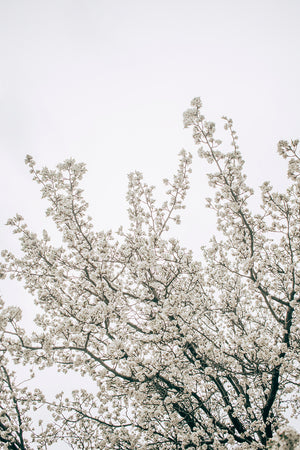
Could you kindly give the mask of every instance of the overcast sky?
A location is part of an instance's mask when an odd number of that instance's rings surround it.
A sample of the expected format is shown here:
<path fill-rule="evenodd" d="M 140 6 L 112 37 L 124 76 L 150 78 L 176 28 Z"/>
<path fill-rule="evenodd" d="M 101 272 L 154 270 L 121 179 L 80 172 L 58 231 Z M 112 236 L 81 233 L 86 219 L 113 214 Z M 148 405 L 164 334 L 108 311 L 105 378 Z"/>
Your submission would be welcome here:
<path fill-rule="evenodd" d="M 70 156 L 87 164 L 88 170 L 84 183 L 86 194 L 97 229 L 115 229 L 127 219 L 125 198 L 128 171 L 141 170 L 151 185 L 175 171 L 179 150 L 184 147 L 195 155 L 191 193 L 180 236 L 184 244 L 197 251 L 209 238 L 213 222 L 212 214 L 203 208 L 207 194 L 205 173 L 208 167 L 197 156 L 191 137 L 191 131 L 183 129 L 182 114 L 194 96 L 201 96 L 209 119 L 216 120 L 225 114 L 233 118 L 245 159 L 250 182 L 256 186 L 269 178 L 276 187 L 284 186 L 285 164 L 276 153 L 277 140 L 299 138 L 300 70 L 299 56 L 300 42 L 300 4 L 299 0 L 93 0 L 0 0 L 0 94 L 1 208 L 0 215 L 1 247 L 16 248 L 4 222 L 18 211 L 37 232 L 45 226 L 44 212 L 45 205 L 24 164 L 25 155 L 29 153 L 42 165 L 52 166 Z M 15 288 L 10 291 L 5 283 L 2 292 L 9 302 L 22 303 L 22 293 Z"/>
<path fill-rule="evenodd" d="M 125 197 L 128 171 L 139 169 L 153 185 L 176 169 L 178 151 L 184 146 L 196 155 L 189 130 L 183 130 L 182 114 L 194 96 L 201 96 L 209 119 L 214 120 L 225 114 L 234 118 L 251 183 L 260 184 L 266 177 L 280 185 L 286 170 L 275 150 L 278 139 L 299 137 L 299 84 L 300 4 L 298 0 L 255 0 L 250 2 L 227 0 L 151 0 L 106 0 L 51 0 L 46 1 L 0 0 L 0 130 L 2 206 L 1 211 L 1 227 L 7 218 L 19 211 L 38 231 L 45 204 L 39 200 L 39 189 L 33 183 L 23 160 L 28 152 L 42 165 L 52 166 L 70 156 L 87 163 L 88 171 L 84 184 L 97 228 L 114 228 L 127 219 Z M 203 207 L 207 166 L 195 156 L 193 182 L 199 183 L 190 196 L 198 201 L 188 213 L 195 218 L 195 209 Z M 186 212 L 187 245 L 197 248 L 207 239 L 207 220 L 189 220 Z M 2 236 L 9 240 L 8 230 L 4 229 Z"/>

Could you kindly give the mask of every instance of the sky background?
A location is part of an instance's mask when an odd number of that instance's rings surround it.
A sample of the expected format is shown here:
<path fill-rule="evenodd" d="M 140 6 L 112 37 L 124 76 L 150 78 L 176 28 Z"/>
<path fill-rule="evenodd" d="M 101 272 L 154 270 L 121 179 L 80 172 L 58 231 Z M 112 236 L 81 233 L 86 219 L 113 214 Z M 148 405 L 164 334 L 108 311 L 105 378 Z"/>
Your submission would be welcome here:
<path fill-rule="evenodd" d="M 182 114 L 194 96 L 200 96 L 204 103 L 204 112 L 210 120 L 216 121 L 222 134 L 220 117 L 225 114 L 233 118 L 240 140 L 240 147 L 245 159 L 249 183 L 256 187 L 268 178 L 277 189 L 285 186 L 285 164 L 276 152 L 278 139 L 299 138 L 300 70 L 299 54 L 300 42 L 300 2 L 296 0 L 205 0 L 89 0 L 85 1 L 73 0 L 0 0 L 0 134 L 1 170 L 0 248 L 17 249 L 15 237 L 4 223 L 17 212 L 23 215 L 32 229 L 38 232 L 44 227 L 51 228 L 44 216 L 45 202 L 40 199 L 39 188 L 32 181 L 24 162 L 25 154 L 31 154 L 41 166 L 53 166 L 71 156 L 87 165 L 88 171 L 83 184 L 96 228 L 115 230 L 126 221 L 126 201 L 127 174 L 133 170 L 141 170 L 150 184 L 159 184 L 161 179 L 172 175 L 176 168 L 179 150 L 183 147 L 195 154 L 191 190 L 181 229 L 174 229 L 174 235 L 197 254 L 201 245 L 207 243 L 214 226 L 214 215 L 203 207 L 207 196 L 206 164 L 197 157 L 190 130 L 183 129 Z M 6 281 L 0 291 L 8 303 L 23 305 L 25 320 L 32 312 L 32 304 L 18 285 Z"/>

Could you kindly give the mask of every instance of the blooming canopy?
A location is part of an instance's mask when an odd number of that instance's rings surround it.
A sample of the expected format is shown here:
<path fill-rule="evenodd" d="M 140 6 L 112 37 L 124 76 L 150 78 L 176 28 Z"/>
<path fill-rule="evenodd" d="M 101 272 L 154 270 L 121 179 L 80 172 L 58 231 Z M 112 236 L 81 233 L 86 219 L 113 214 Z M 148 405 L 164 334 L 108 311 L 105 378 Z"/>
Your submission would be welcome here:
<path fill-rule="evenodd" d="M 29 336 L 18 325 L 20 311 L 16 308 L 4 309 L 1 321 L 2 382 L 1 401 L 11 409 L 0 416 L 0 440 L 10 449 L 44 448 L 58 441 L 65 441 L 75 449 L 256 449 L 267 448 L 277 431 L 285 422 L 285 411 L 288 406 L 296 413 L 299 406 L 299 351 L 300 323 L 299 319 L 300 187 L 300 160 L 297 141 L 279 141 L 279 154 L 289 160 L 288 176 L 290 183 L 285 194 L 274 193 L 269 183 L 263 184 L 261 214 L 252 214 L 247 202 L 253 191 L 246 183 L 242 158 L 232 120 L 224 117 L 224 124 L 231 141 L 230 152 L 216 136 L 215 124 L 205 119 L 200 98 L 195 98 L 184 115 L 184 125 L 192 128 L 199 155 L 215 168 L 208 176 L 216 197 L 208 200 L 208 206 L 215 211 L 221 239 L 212 238 L 209 246 L 203 250 L 203 261 L 198 261 L 169 234 L 170 223 L 180 223 L 180 215 L 189 186 L 192 155 L 181 150 L 178 169 L 172 180 L 165 179 L 167 200 L 160 205 L 154 198 L 154 187 L 146 184 L 140 172 L 130 173 L 127 196 L 130 226 L 115 233 L 94 230 L 79 183 L 86 171 L 85 166 L 69 159 L 53 170 L 36 168 L 33 158 L 29 156 L 25 160 L 49 205 L 46 214 L 52 218 L 62 236 L 63 245 L 54 247 L 46 230 L 40 238 L 30 231 L 21 216 L 17 215 L 7 222 L 19 236 L 23 257 L 18 257 L 4 250 L 2 272 L 20 280 L 34 297 L 40 311 L 35 320 L 38 330 Z M 29 416 L 29 407 L 48 403 L 40 391 L 25 395 L 13 381 L 15 376 L 6 367 L 9 358 L 38 369 L 54 365 L 62 372 L 77 371 L 97 383 L 97 394 L 83 390 L 74 390 L 72 399 L 66 399 L 62 392 L 49 406 L 55 420 L 42 429 L 33 429 Z"/>

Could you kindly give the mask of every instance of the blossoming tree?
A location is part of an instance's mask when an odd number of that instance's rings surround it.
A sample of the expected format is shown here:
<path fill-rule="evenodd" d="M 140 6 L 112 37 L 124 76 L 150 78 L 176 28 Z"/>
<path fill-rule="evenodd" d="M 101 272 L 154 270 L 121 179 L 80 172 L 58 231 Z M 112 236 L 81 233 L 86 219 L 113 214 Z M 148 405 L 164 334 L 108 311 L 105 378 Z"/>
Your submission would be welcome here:
<path fill-rule="evenodd" d="M 289 160 L 288 175 L 290 184 L 285 194 L 274 193 L 269 183 L 262 185 L 261 214 L 253 214 L 246 204 L 253 191 L 246 184 L 242 158 L 231 119 L 223 118 L 233 147 L 225 152 L 223 143 L 215 137 L 215 125 L 204 118 L 200 99 L 196 98 L 184 116 L 185 127 L 193 127 L 193 135 L 201 157 L 214 166 L 214 172 L 208 175 L 210 184 L 215 190 L 215 197 L 207 202 L 214 209 L 222 239 L 212 238 L 210 246 L 203 251 L 203 261 L 198 261 L 168 233 L 171 222 L 180 223 L 180 213 L 189 185 L 192 157 L 185 151 L 181 152 L 178 170 L 172 180 L 164 180 L 167 187 L 167 201 L 160 205 L 154 199 L 154 187 L 146 185 L 140 172 L 130 173 L 128 195 L 130 226 L 115 233 L 94 231 L 79 184 L 86 168 L 71 159 L 57 166 L 57 170 L 37 169 L 30 155 L 26 160 L 35 181 L 40 184 L 43 197 L 49 201 L 47 215 L 52 217 L 63 239 L 63 245 L 55 248 L 46 231 L 39 239 L 18 215 L 8 222 L 19 235 L 23 257 L 17 257 L 7 251 L 2 252 L 4 259 L 2 272 L 23 281 L 41 311 L 35 318 L 38 331 L 29 336 L 18 325 L 20 311 L 16 308 L 3 309 L 1 324 L 1 390 L 0 441 L 9 449 L 45 448 L 58 441 L 66 441 L 73 449 L 263 449 L 269 446 L 278 429 L 285 424 L 285 408 L 299 409 L 300 293 L 299 289 L 300 219 L 300 158 L 297 152 L 298 141 L 281 141 L 278 147 L 280 155 Z M 49 407 L 55 419 L 40 431 L 34 431 L 30 419 L 30 408 L 47 403 L 41 392 L 27 393 L 17 385 L 9 368 L 9 360 L 31 364 L 37 369 L 55 364 L 62 372 L 77 371 L 97 384 L 97 394 L 83 390 L 74 390 L 72 399 L 66 399 L 62 392 Z"/>

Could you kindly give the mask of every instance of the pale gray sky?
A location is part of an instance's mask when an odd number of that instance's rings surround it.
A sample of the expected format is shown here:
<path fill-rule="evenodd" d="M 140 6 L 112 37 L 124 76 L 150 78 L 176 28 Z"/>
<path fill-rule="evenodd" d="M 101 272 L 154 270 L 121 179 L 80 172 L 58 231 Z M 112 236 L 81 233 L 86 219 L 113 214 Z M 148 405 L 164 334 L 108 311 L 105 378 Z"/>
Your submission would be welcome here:
<path fill-rule="evenodd" d="M 234 119 L 250 174 L 257 183 L 273 176 L 279 184 L 284 170 L 276 151 L 276 142 L 282 138 L 297 137 L 299 132 L 299 88 L 300 70 L 299 55 L 300 33 L 299 29 L 300 5 L 299 0 L 253 0 L 248 2 L 237 0 L 155 0 L 149 1 L 133 0 L 54 0 L 48 1 L 0 0 L 0 117 L 1 189 L 2 193 L 1 226 L 7 217 L 18 211 L 39 228 L 39 221 L 43 216 L 37 187 L 33 185 L 23 162 L 26 153 L 32 154 L 41 165 L 53 165 L 71 155 L 86 163 L 89 171 L 85 183 L 92 213 L 98 226 L 116 228 L 126 217 L 125 195 L 128 172 L 135 169 L 143 171 L 149 182 L 155 184 L 175 169 L 178 153 L 183 145 L 194 152 L 190 130 L 182 130 L 182 114 L 194 96 L 202 96 L 208 116 L 214 120 L 226 113 Z M 206 186 L 206 179 L 199 172 L 204 165 L 195 157 L 194 177 L 200 184 L 192 195 L 200 207 L 203 203 L 202 189 Z M 202 245 L 201 233 L 205 233 L 205 219 L 201 227 L 195 220 L 188 223 L 188 245 Z M 5 241 L 9 238 L 5 229 Z"/>
<path fill-rule="evenodd" d="M 125 197 L 128 171 L 139 169 L 152 185 L 175 171 L 178 153 L 183 146 L 195 155 L 192 189 L 180 236 L 185 244 L 196 251 L 209 237 L 214 218 L 203 206 L 207 194 L 205 173 L 208 167 L 197 158 L 189 130 L 183 130 L 182 114 L 193 97 L 202 96 L 208 117 L 213 121 L 225 114 L 233 118 L 240 137 L 241 149 L 245 157 L 250 182 L 258 185 L 268 178 L 278 187 L 284 184 L 285 168 L 276 152 L 277 140 L 299 137 L 300 71 L 299 53 L 300 43 L 300 2 L 296 0 L 87 0 L 0 0 L 0 129 L 1 175 L 0 247 L 17 248 L 4 222 L 18 211 L 36 231 L 45 226 L 44 212 L 45 204 L 39 199 L 38 187 L 33 184 L 23 161 L 27 153 L 32 154 L 39 164 L 52 166 L 70 156 L 87 163 L 88 171 L 84 184 L 97 228 L 117 228 L 126 218 Z M 10 303 L 23 304 L 23 289 L 3 284 L 2 293 Z M 31 307 L 28 302 L 25 306 L 25 318 Z"/>

